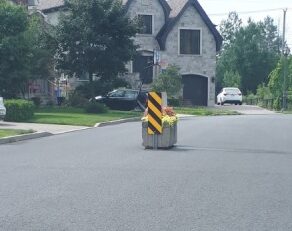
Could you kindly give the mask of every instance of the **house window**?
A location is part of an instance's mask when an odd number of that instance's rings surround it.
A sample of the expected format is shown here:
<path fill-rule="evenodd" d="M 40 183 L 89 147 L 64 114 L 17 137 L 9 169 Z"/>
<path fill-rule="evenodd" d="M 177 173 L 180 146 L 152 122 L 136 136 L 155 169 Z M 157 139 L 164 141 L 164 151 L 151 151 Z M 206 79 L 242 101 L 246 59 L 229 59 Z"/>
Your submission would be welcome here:
<path fill-rule="evenodd" d="M 139 32 L 139 34 L 152 34 L 152 15 L 138 15 L 139 27 L 140 27 Z"/>
<path fill-rule="evenodd" d="M 201 32 L 200 30 L 188 29 L 180 29 L 180 54 L 185 54 L 200 55 L 201 45 Z"/>

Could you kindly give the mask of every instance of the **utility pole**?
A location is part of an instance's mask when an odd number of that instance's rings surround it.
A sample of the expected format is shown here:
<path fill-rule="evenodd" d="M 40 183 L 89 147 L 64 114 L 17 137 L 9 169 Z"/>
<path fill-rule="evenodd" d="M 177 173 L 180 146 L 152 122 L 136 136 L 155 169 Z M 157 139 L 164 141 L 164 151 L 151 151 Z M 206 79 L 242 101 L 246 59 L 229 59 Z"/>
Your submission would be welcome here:
<path fill-rule="evenodd" d="M 283 92 L 282 111 L 284 111 L 286 109 L 287 105 L 287 100 L 286 83 L 286 64 L 287 66 L 286 45 L 285 35 L 286 29 L 286 18 L 287 8 L 285 9 L 283 9 L 283 36 L 282 47 L 282 51 L 283 69 Z"/>

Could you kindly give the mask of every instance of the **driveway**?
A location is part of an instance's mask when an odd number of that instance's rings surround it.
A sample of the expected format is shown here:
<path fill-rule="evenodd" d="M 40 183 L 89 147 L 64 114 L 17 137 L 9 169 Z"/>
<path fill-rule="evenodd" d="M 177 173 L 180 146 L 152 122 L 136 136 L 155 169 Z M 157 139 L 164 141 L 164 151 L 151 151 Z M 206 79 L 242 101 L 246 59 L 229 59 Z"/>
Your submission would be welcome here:
<path fill-rule="evenodd" d="M 262 108 L 258 106 L 252 105 L 234 105 L 226 104 L 222 106 L 221 105 L 217 105 L 214 107 L 219 108 L 236 111 L 242 114 L 247 115 L 272 115 L 277 114 L 276 112 Z"/>

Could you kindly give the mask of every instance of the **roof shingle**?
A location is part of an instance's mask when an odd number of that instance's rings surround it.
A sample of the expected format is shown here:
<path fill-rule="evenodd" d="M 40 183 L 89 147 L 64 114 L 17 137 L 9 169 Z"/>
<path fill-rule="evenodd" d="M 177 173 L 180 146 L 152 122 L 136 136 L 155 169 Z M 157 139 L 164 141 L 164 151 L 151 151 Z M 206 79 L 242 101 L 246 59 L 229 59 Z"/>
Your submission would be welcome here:
<path fill-rule="evenodd" d="M 170 16 L 171 17 L 175 17 L 180 13 L 182 9 L 188 1 L 189 0 L 168 0 L 167 2 L 169 5 L 171 9 Z"/>

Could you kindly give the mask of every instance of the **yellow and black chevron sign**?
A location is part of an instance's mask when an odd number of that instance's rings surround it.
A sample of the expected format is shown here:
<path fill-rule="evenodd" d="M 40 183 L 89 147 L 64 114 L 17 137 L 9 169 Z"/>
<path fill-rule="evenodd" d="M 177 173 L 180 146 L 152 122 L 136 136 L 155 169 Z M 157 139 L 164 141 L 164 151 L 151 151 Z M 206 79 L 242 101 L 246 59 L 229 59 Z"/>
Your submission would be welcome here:
<path fill-rule="evenodd" d="M 148 95 L 148 128 L 147 130 L 149 135 L 157 134 L 161 134 L 162 132 L 162 97 L 161 93 L 155 92 L 149 92 Z"/>

